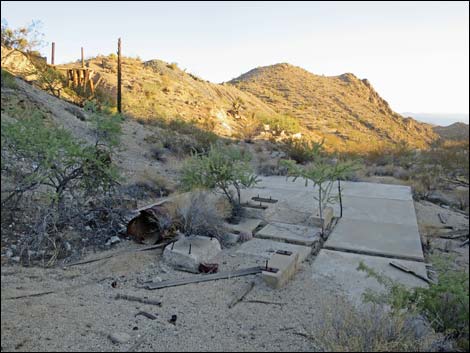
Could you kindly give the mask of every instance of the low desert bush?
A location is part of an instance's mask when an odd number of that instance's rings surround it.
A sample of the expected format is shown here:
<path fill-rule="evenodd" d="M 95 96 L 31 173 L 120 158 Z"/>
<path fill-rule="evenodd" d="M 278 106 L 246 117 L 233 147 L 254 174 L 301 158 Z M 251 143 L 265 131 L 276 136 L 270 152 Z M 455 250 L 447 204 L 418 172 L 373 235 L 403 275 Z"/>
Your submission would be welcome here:
<path fill-rule="evenodd" d="M 383 293 L 376 293 L 368 290 L 365 295 L 365 300 L 369 302 L 389 305 L 395 313 L 405 310 L 424 316 L 436 331 L 443 334 L 448 338 L 455 340 L 458 346 L 466 352 L 469 348 L 469 280 L 468 273 L 464 270 L 459 270 L 452 267 L 449 260 L 435 257 L 433 263 L 438 273 L 438 283 L 430 283 L 428 287 L 410 289 L 399 283 L 377 273 L 363 264 L 359 265 L 359 270 L 365 271 L 370 276 L 378 280 L 388 290 Z"/>
<path fill-rule="evenodd" d="M 315 158 L 320 158 L 323 151 L 323 145 L 324 141 L 320 142 L 320 143 L 303 139 L 290 138 L 285 140 L 283 144 L 283 150 L 287 155 L 291 159 L 298 163 L 303 164 L 314 161 Z"/>
<path fill-rule="evenodd" d="M 243 120 L 239 129 L 239 132 L 241 137 L 244 141 L 248 143 L 252 143 L 254 138 L 259 135 L 262 129 L 262 123 L 257 119 L 256 118 L 254 114 L 249 118 L 247 118 Z"/>
<path fill-rule="evenodd" d="M 358 309 L 344 299 L 338 298 L 333 305 L 325 305 L 323 310 L 319 310 L 317 319 L 311 333 L 307 336 L 312 342 L 314 346 L 314 351 L 339 352 L 408 352 L 412 351 L 421 352 L 430 351 L 437 337 L 431 332 L 426 332 L 423 337 L 417 337 L 416 333 L 409 324 L 411 320 L 404 314 L 394 315 L 386 310 L 384 306 L 374 305 Z"/>
<path fill-rule="evenodd" d="M 1 69 L 1 87 L 11 88 L 13 89 L 17 87 L 17 85 L 15 81 L 14 76 L 7 71 L 3 69 Z"/>
<path fill-rule="evenodd" d="M 293 117 L 287 115 L 273 114 L 272 115 L 263 113 L 258 113 L 254 115 L 262 124 L 269 125 L 269 129 L 273 134 L 278 135 L 283 131 L 287 133 L 293 134 L 299 132 L 301 129 L 300 125 L 299 120 Z"/>
<path fill-rule="evenodd" d="M 238 209 L 241 203 L 241 189 L 250 187 L 256 184 L 258 180 L 249 163 L 251 155 L 240 149 L 229 146 L 212 145 L 208 152 L 204 154 L 193 154 L 186 162 L 183 167 L 181 181 L 184 189 L 189 190 L 199 188 L 213 189 L 223 193 L 231 204 Z M 236 196 L 232 194 L 236 191 Z"/>
<path fill-rule="evenodd" d="M 197 190 L 191 193 L 188 200 L 179 203 L 177 210 L 177 214 L 179 219 L 179 228 L 182 233 L 186 235 L 196 235 L 212 237 L 216 238 L 220 240 L 225 232 L 224 223 L 224 219 L 230 216 L 231 212 L 231 207 L 225 200 L 221 200 L 210 193 L 206 191 Z"/>
<path fill-rule="evenodd" d="M 1 137 L 2 149 L 2 175 L 15 185 L 9 190 L 2 189 L 2 215 L 9 210 L 16 212 L 9 216 L 13 218 L 19 209 L 35 215 L 29 225 L 30 231 L 27 237 L 22 238 L 23 243 L 20 252 L 28 253 L 24 250 L 43 251 L 48 258 L 48 263 L 52 264 L 65 253 L 67 248 L 62 237 L 64 229 L 72 226 L 83 229 L 86 225 L 96 229 L 107 228 L 100 234 L 104 236 L 120 231 L 118 210 L 112 196 L 119 179 L 117 170 L 112 161 L 113 150 L 119 142 L 118 136 L 120 132 L 120 118 L 111 117 L 95 111 L 91 115 L 96 142 L 91 146 L 73 137 L 69 131 L 47 122 L 39 111 L 27 116 L 16 116 L 14 121 L 2 121 Z"/>

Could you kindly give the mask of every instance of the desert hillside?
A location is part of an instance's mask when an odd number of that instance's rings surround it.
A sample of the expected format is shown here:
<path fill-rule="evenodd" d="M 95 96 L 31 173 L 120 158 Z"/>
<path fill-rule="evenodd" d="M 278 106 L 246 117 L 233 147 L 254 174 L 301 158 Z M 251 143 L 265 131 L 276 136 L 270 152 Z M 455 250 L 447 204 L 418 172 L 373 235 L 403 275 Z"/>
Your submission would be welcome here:
<path fill-rule="evenodd" d="M 461 122 L 457 122 L 448 126 L 438 126 L 434 127 L 434 130 L 441 138 L 449 140 L 464 140 L 468 141 L 469 137 L 469 125 Z"/>
<path fill-rule="evenodd" d="M 411 118 L 405 118 L 391 110 L 387 102 L 383 100 L 366 79 L 362 80 L 350 73 L 332 77 L 315 75 L 301 68 L 286 64 L 280 64 L 255 69 L 227 83 L 217 84 L 206 81 L 179 68 L 177 64 L 157 60 L 143 61 L 137 58 L 123 58 L 122 66 L 123 84 L 123 112 L 145 123 L 157 123 L 163 121 L 182 120 L 194 123 L 203 128 L 224 136 L 239 137 L 246 135 L 248 125 L 250 137 L 259 136 L 263 129 L 261 123 L 272 126 L 280 122 L 287 134 L 302 133 L 307 139 L 320 140 L 325 139 L 325 145 L 331 150 L 365 152 L 400 144 L 415 148 L 425 148 L 438 137 L 430 125 L 418 122 Z M 107 56 L 100 56 L 86 60 L 85 65 L 93 70 L 98 100 L 115 105 L 117 63 L 116 56 L 112 54 Z M 24 56 L 16 55 L 13 60 L 3 60 L 3 67 L 18 75 L 18 67 L 30 67 L 31 63 L 18 63 L 29 60 Z M 72 62 L 64 66 L 78 65 Z"/>
<path fill-rule="evenodd" d="M 325 137 L 327 144 L 335 146 L 341 150 L 353 149 L 364 150 L 374 149 L 379 146 L 404 142 L 413 147 L 423 148 L 437 137 L 429 125 L 417 122 L 411 118 L 404 118 L 400 115 L 392 111 L 387 102 L 376 92 L 367 79 L 360 80 L 354 74 L 348 73 L 338 76 L 327 77 L 313 74 L 301 68 L 286 64 L 279 64 L 271 66 L 256 68 L 230 81 L 232 85 L 259 98 L 277 112 L 294 116 L 318 138 Z"/>
<path fill-rule="evenodd" d="M 219 85 L 211 83 L 184 71 L 174 63 L 169 63 L 159 60 L 142 61 L 135 58 L 123 58 L 122 66 L 123 84 L 123 112 L 140 120 L 150 122 L 160 119 L 165 120 L 180 119 L 197 123 L 222 135 L 230 136 L 235 133 L 244 122 L 245 117 L 251 116 L 254 112 L 262 112 L 266 114 L 275 114 L 274 110 L 251 94 L 243 92 L 234 87 L 227 85 Z M 97 86 L 113 104 L 116 93 L 116 83 L 117 61 L 114 55 L 98 57 L 86 61 L 86 65 L 94 70 Z"/>

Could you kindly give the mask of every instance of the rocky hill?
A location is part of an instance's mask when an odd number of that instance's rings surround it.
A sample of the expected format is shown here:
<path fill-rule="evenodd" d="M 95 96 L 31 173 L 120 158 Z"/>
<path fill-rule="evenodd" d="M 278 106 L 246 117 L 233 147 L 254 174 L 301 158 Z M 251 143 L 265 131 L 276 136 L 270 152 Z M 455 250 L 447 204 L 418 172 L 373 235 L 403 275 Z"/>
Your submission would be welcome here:
<path fill-rule="evenodd" d="M 469 125 L 461 122 L 457 122 L 446 127 L 438 126 L 434 127 L 434 130 L 441 138 L 449 140 L 462 140 L 469 141 Z"/>
<path fill-rule="evenodd" d="M 437 137 L 430 125 L 418 122 L 411 118 L 405 118 L 391 110 L 387 102 L 379 96 L 367 79 L 358 79 L 354 74 L 348 73 L 338 76 L 325 77 L 313 74 L 301 68 L 286 64 L 278 64 L 254 69 L 228 82 L 232 85 L 259 98 L 275 111 L 296 117 L 317 139 L 326 138 L 326 143 L 341 150 L 368 150 L 391 144 L 403 142 L 413 147 L 421 148 L 425 147 Z"/>
<path fill-rule="evenodd" d="M 221 135 L 239 137 L 253 120 L 265 123 L 271 119 L 285 121 L 294 128 L 289 133 L 300 132 L 309 139 L 320 140 L 325 139 L 325 145 L 330 149 L 342 151 L 364 152 L 404 143 L 414 148 L 425 148 L 438 137 L 430 125 L 418 122 L 411 118 L 405 118 L 391 110 L 387 102 L 381 98 L 366 79 L 362 80 L 350 73 L 332 77 L 315 75 L 301 68 L 286 64 L 257 68 L 227 83 L 215 84 L 181 70 L 175 63 L 167 63 L 160 60 L 143 61 L 136 58 L 122 58 L 123 94 L 123 109 L 126 114 L 147 123 L 180 119 L 196 123 L 201 127 Z M 85 65 L 94 71 L 94 79 L 98 98 L 115 104 L 117 63 L 116 56 L 112 54 L 108 56 L 100 56 L 86 60 Z M 5 62 L 2 49 L 2 66 L 17 74 L 17 67 L 30 67 L 29 63 L 23 63 L 27 58 L 17 53 L 11 56 L 11 60 Z M 65 66 L 78 64 L 72 63 Z"/>
<path fill-rule="evenodd" d="M 188 73 L 181 69 L 174 63 L 169 63 L 159 60 L 142 61 L 134 58 L 123 58 L 122 65 L 122 74 L 123 86 L 122 90 L 123 102 L 123 110 L 127 115 L 131 115 L 138 119 L 150 122 L 157 119 L 169 120 L 177 118 L 198 123 L 208 127 L 221 135 L 232 136 L 244 122 L 245 118 L 250 116 L 255 112 L 261 111 L 266 114 L 275 114 L 274 110 L 251 94 L 243 92 L 232 86 L 214 84 Z M 95 80 L 98 90 L 104 91 L 107 97 L 115 97 L 117 64 L 115 55 L 97 57 L 86 61 L 86 65 L 95 71 Z"/>

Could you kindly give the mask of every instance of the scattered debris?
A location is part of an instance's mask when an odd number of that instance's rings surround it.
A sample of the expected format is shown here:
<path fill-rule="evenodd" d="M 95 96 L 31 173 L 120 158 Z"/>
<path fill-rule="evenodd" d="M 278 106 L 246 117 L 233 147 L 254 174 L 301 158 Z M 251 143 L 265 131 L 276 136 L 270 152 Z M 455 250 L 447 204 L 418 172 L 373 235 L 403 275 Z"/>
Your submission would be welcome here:
<path fill-rule="evenodd" d="M 112 289 L 113 288 L 117 288 L 117 281 L 113 281 L 111 284 Z"/>
<path fill-rule="evenodd" d="M 139 346 L 143 343 L 146 337 L 146 335 L 141 335 L 140 337 L 139 335 L 135 343 L 129 348 L 128 352 L 135 352 Z"/>
<path fill-rule="evenodd" d="M 201 263 L 199 266 L 199 272 L 204 273 L 210 274 L 213 273 L 217 273 L 218 271 L 218 266 L 220 266 L 216 263 Z"/>
<path fill-rule="evenodd" d="M 255 282 L 251 281 L 247 286 L 243 287 L 241 291 L 237 293 L 228 306 L 229 309 L 233 308 L 236 304 L 243 300 L 244 297 L 254 288 Z"/>
<path fill-rule="evenodd" d="M 405 265 L 394 262 L 390 262 L 389 264 L 393 267 L 394 267 L 404 272 L 411 274 L 416 277 L 421 279 L 427 283 L 431 283 L 431 281 L 427 278 L 426 277 L 419 274 L 413 270 L 405 266 Z"/>
<path fill-rule="evenodd" d="M 112 236 L 106 243 L 105 245 L 110 246 L 120 242 L 121 241 L 119 237 L 117 236 Z"/>
<path fill-rule="evenodd" d="M 253 201 L 269 203 L 276 203 L 279 201 L 276 199 L 272 199 L 272 197 L 266 198 L 261 197 L 258 195 L 257 197 L 253 197 L 251 198 Z"/>
<path fill-rule="evenodd" d="M 139 210 L 140 214 L 129 222 L 127 226 L 127 234 L 137 242 L 142 243 L 156 243 L 162 240 L 162 239 L 175 231 L 174 226 L 173 228 L 175 206 L 173 202 L 166 200 L 158 204 L 154 205 L 147 208 Z"/>
<path fill-rule="evenodd" d="M 440 213 L 438 213 L 438 217 L 441 223 L 443 224 L 447 224 L 448 216 Z"/>
<path fill-rule="evenodd" d="M 281 306 L 286 304 L 287 303 L 278 302 L 274 302 L 262 300 L 245 300 L 244 303 L 256 303 L 272 305 L 277 305 Z"/>
<path fill-rule="evenodd" d="M 137 252 L 144 251 L 152 250 L 162 248 L 175 241 L 176 240 L 171 240 L 173 241 L 169 241 L 155 245 L 128 251 L 128 250 L 120 252 L 93 259 L 85 260 L 80 261 L 65 265 L 63 268 L 64 269 L 75 266 L 91 263 L 104 260 L 107 259 L 118 256 Z"/>
<path fill-rule="evenodd" d="M 161 306 L 162 303 L 160 301 L 144 298 L 142 298 L 134 296 L 122 294 L 117 294 L 115 297 L 116 301 L 120 299 L 129 301 L 138 302 L 145 304 L 152 305 Z"/>
<path fill-rule="evenodd" d="M 153 314 L 143 311 L 139 311 L 136 315 L 135 313 L 135 317 L 139 316 L 139 315 L 147 317 L 148 319 L 155 320 L 157 319 L 157 316 Z"/>
<path fill-rule="evenodd" d="M 67 292 L 67 291 L 76 289 L 81 288 L 85 286 L 96 284 L 102 282 L 106 280 L 111 279 L 111 277 L 106 277 L 96 281 L 97 280 L 86 282 L 86 283 L 68 287 L 60 289 L 50 291 L 46 291 L 37 293 L 23 295 L 1 299 L 4 300 L 9 300 L 20 299 L 24 298 L 35 297 L 51 294 L 61 292 Z"/>
<path fill-rule="evenodd" d="M 176 325 L 177 317 L 177 316 L 175 313 L 168 322 L 174 325 Z"/>
<path fill-rule="evenodd" d="M 120 332 L 116 332 L 116 333 L 109 334 L 108 337 L 114 344 L 123 344 L 127 342 L 131 339 L 131 336 L 129 334 Z"/>
<path fill-rule="evenodd" d="M 262 268 L 258 267 L 253 267 L 235 271 L 231 271 L 223 272 L 215 274 L 204 275 L 200 275 L 189 278 L 174 280 L 165 281 L 157 283 L 153 283 L 147 284 L 144 288 L 151 290 L 153 290 L 170 287 L 184 285 L 193 283 L 197 283 L 218 280 L 223 279 L 227 279 L 244 276 L 258 274 L 262 272 Z"/>
<path fill-rule="evenodd" d="M 462 230 L 457 230 L 448 232 L 444 234 L 438 236 L 439 238 L 448 239 L 457 239 L 465 237 L 469 238 L 469 229 L 460 229 Z"/>

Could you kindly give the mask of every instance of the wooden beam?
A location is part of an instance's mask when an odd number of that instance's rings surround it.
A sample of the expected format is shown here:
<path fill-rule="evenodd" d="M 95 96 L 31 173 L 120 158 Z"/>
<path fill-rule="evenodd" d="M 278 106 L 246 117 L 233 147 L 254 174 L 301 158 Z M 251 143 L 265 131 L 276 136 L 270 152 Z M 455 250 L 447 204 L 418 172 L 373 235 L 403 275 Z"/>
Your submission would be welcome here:
<path fill-rule="evenodd" d="M 90 72 L 90 78 L 89 82 L 91 95 L 94 95 L 94 83 Z"/>
<path fill-rule="evenodd" d="M 227 279 L 244 276 L 250 275 L 254 275 L 262 272 L 261 267 L 253 267 L 240 270 L 234 271 L 221 272 L 216 274 L 200 275 L 193 276 L 193 277 L 176 280 L 171 280 L 154 283 L 147 284 L 144 288 L 151 290 L 184 285 L 193 283 L 197 283 L 218 280 L 223 279 Z"/>
<path fill-rule="evenodd" d="M 55 65 L 55 42 L 52 42 L 51 57 L 51 65 Z"/>
<path fill-rule="evenodd" d="M 122 93 L 121 88 L 122 80 L 121 75 L 122 77 L 121 64 L 121 38 L 119 38 L 118 41 L 118 49 L 117 53 L 118 57 L 117 78 L 117 109 L 119 113 L 122 113 L 122 106 L 121 101 L 122 97 L 121 95 Z"/>
<path fill-rule="evenodd" d="M 73 81 L 73 86 L 76 87 L 78 86 L 78 81 L 79 83 L 78 78 L 77 71 L 75 69 L 71 69 L 72 73 Z"/>

